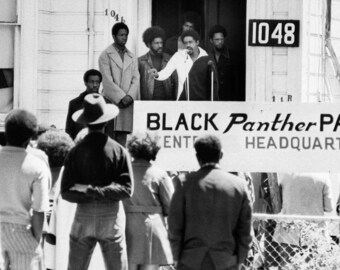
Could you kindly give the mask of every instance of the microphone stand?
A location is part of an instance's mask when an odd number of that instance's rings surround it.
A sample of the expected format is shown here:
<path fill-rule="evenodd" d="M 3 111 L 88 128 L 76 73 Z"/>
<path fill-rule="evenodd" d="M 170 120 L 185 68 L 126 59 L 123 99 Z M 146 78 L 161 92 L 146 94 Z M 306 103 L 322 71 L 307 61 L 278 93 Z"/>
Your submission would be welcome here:
<path fill-rule="evenodd" d="M 187 75 L 186 82 L 186 88 L 187 92 L 186 90 L 187 97 L 187 101 L 190 101 L 190 97 L 189 82 L 189 75 L 190 69 L 187 74 L 187 70 L 186 71 Z M 186 50 L 186 58 L 185 65 L 188 60 L 189 56 L 187 52 Z M 186 68 L 187 69 L 187 66 L 185 66 Z"/>
<path fill-rule="evenodd" d="M 188 73 L 186 82 L 187 92 L 187 101 L 190 101 L 190 97 L 189 82 L 189 73 Z"/>
<path fill-rule="evenodd" d="M 211 65 L 211 101 L 213 101 L 214 87 L 214 77 L 213 68 Z"/>

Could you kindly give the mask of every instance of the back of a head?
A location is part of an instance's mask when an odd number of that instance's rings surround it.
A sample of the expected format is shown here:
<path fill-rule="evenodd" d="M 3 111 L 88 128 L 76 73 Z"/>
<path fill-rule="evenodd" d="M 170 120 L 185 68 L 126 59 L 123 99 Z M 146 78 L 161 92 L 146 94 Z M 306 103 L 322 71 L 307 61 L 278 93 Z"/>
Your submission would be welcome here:
<path fill-rule="evenodd" d="M 54 129 L 56 130 L 50 130 L 45 133 L 39 137 L 37 144 L 37 148 L 41 149 L 47 154 L 51 168 L 60 167 L 63 165 L 66 156 L 74 145 L 74 143 L 70 136 L 65 132 L 60 130 Z"/>
<path fill-rule="evenodd" d="M 7 144 L 13 146 L 22 147 L 26 147 L 31 138 L 37 133 L 38 129 L 37 118 L 33 114 L 26 110 L 20 109 L 15 109 L 10 112 L 5 119 L 5 136 Z"/>
<path fill-rule="evenodd" d="M 151 133 L 146 132 L 144 133 L 136 133 L 132 135 L 132 136 L 127 143 L 127 148 L 133 158 L 138 159 L 143 159 L 148 161 L 157 159 L 156 158 L 157 154 L 161 147 L 159 141 L 160 137 L 158 135 Z"/>
<path fill-rule="evenodd" d="M 221 156 L 222 146 L 220 140 L 217 136 L 211 135 L 206 135 L 201 137 L 199 137 L 196 141 L 195 140 L 194 147 L 196 151 L 197 157 L 201 162 L 206 163 L 213 162 L 217 162 L 219 161 Z"/>

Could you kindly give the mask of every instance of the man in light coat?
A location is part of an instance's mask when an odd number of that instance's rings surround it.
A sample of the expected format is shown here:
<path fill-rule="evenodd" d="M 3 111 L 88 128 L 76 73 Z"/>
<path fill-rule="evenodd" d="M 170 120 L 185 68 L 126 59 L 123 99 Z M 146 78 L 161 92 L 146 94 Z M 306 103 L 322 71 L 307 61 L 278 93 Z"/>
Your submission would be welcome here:
<path fill-rule="evenodd" d="M 120 113 L 116 119 L 114 128 L 115 133 L 113 138 L 125 147 L 127 135 L 132 132 L 133 124 L 133 102 L 140 99 L 138 63 L 134 54 L 125 47 L 128 38 L 129 30 L 127 25 L 123 23 L 116 23 L 112 28 L 112 36 L 114 40 L 114 43 L 107 47 L 101 54 L 99 58 L 99 68 L 103 77 L 103 95 L 120 108 Z"/>

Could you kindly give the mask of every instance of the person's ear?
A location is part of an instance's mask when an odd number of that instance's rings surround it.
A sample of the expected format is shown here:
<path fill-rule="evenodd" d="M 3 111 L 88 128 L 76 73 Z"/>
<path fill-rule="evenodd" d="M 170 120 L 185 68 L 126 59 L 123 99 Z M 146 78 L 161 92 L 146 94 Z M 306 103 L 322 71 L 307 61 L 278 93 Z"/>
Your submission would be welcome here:
<path fill-rule="evenodd" d="M 196 41 L 198 47 L 199 44 L 199 40 Z"/>

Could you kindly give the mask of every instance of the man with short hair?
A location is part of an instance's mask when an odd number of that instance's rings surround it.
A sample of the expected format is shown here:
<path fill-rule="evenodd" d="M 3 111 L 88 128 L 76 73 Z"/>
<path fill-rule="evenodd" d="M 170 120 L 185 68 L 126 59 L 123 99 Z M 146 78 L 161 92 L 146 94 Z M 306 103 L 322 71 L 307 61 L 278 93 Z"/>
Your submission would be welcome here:
<path fill-rule="evenodd" d="M 163 81 L 155 81 L 149 72 L 150 69 L 155 68 L 158 72 L 165 67 L 170 59 L 169 55 L 163 52 L 163 44 L 165 36 L 164 30 L 158 26 L 154 26 L 149 28 L 144 31 L 143 36 L 143 40 L 145 44 L 149 49 L 149 52 L 142 56 L 138 57 L 138 62 L 140 77 L 140 86 L 141 100 L 176 100 L 177 82 L 177 74 L 173 73 L 169 78 Z"/>
<path fill-rule="evenodd" d="M 217 89 L 217 80 L 214 76 L 214 92 L 211 91 L 211 72 L 210 59 L 206 52 L 201 48 L 199 46 L 199 34 L 194 30 L 188 30 L 183 32 L 181 36 L 182 40 L 186 47 L 186 49 L 175 53 L 170 60 L 165 68 L 159 72 L 155 69 L 150 69 L 150 72 L 155 79 L 161 81 L 169 78 L 174 71 L 177 71 L 178 77 L 178 87 L 176 100 L 218 100 Z"/>
<path fill-rule="evenodd" d="M 42 263 L 42 255 L 40 243 L 45 212 L 49 210 L 49 192 L 48 188 L 51 180 L 51 175 L 47 164 L 43 160 L 26 150 L 31 138 L 34 136 L 38 129 L 37 120 L 33 114 L 25 110 L 16 109 L 11 111 L 7 116 L 5 120 L 5 136 L 7 143 L 0 150 L 0 248 L 1 252 L 0 257 L 0 269 L 7 269 L 1 262 L 7 261 L 11 269 L 41 269 Z"/>
<path fill-rule="evenodd" d="M 199 30 L 200 24 L 200 16 L 195 12 L 189 11 L 181 15 L 180 21 L 181 19 L 181 25 L 180 34 L 178 35 L 173 36 L 167 39 L 165 43 L 165 52 L 172 56 L 173 55 L 178 51 L 180 51 L 186 49 L 186 47 L 181 38 L 181 34 L 188 30 Z"/>
<path fill-rule="evenodd" d="M 102 81 L 102 75 L 97 69 L 91 69 L 86 71 L 83 77 L 83 80 L 86 87 L 86 90 L 80 94 L 77 98 L 73 99 L 69 102 L 65 131 L 69 134 L 73 141 L 77 135 L 85 126 L 73 121 L 72 118 L 73 113 L 83 108 L 83 104 L 85 96 L 90 93 L 99 93 L 100 85 Z M 113 120 L 107 125 L 106 132 L 108 135 L 113 136 Z"/>
<path fill-rule="evenodd" d="M 127 25 L 123 23 L 116 23 L 112 28 L 112 36 L 114 40 L 114 43 L 107 47 L 101 54 L 99 58 L 99 68 L 103 76 L 103 95 L 120 108 L 120 113 L 115 121 L 114 130 L 114 139 L 125 147 L 127 135 L 131 133 L 133 128 L 133 102 L 140 99 L 139 83 L 140 83 L 137 60 L 133 53 L 125 47 L 129 33 L 129 29 Z"/>
<path fill-rule="evenodd" d="M 96 94 L 88 94 L 84 100 L 84 108 L 74 113 L 72 117 L 74 121 L 87 126 L 89 130 L 88 135 L 70 151 L 65 161 L 61 184 L 61 194 L 64 200 L 78 204 L 70 235 L 69 270 L 77 269 L 84 270 L 88 268 L 94 248 L 98 241 L 101 248 L 107 270 L 127 270 L 127 259 L 125 237 L 125 214 L 121 200 L 132 196 L 133 186 L 133 177 L 131 173 L 131 164 L 128 154 L 124 148 L 104 133 L 106 123 L 118 115 L 119 109 L 114 104 L 106 104 L 103 96 Z"/>
<path fill-rule="evenodd" d="M 226 270 L 239 269 L 246 258 L 252 240 L 251 233 L 251 205 L 243 179 L 222 170 L 219 165 L 219 161 L 222 157 L 221 142 L 216 136 L 207 135 L 197 139 L 194 145 L 198 162 L 201 168 L 197 171 L 186 175 L 182 175 L 177 178 L 178 183 L 171 202 L 168 220 L 169 228 L 169 237 L 174 258 L 178 270 L 200 269 L 205 270 L 221 269 Z"/>
<path fill-rule="evenodd" d="M 209 39 L 212 46 L 212 50 L 209 54 L 213 60 L 217 69 L 219 85 L 219 93 L 218 93 L 220 101 L 243 101 L 242 97 L 244 94 L 240 93 L 244 87 L 241 86 L 241 78 L 240 74 L 241 70 L 240 61 L 240 56 L 234 51 L 228 48 L 225 43 L 225 40 L 227 36 L 227 31 L 223 26 L 219 25 L 215 25 L 209 29 Z"/>

